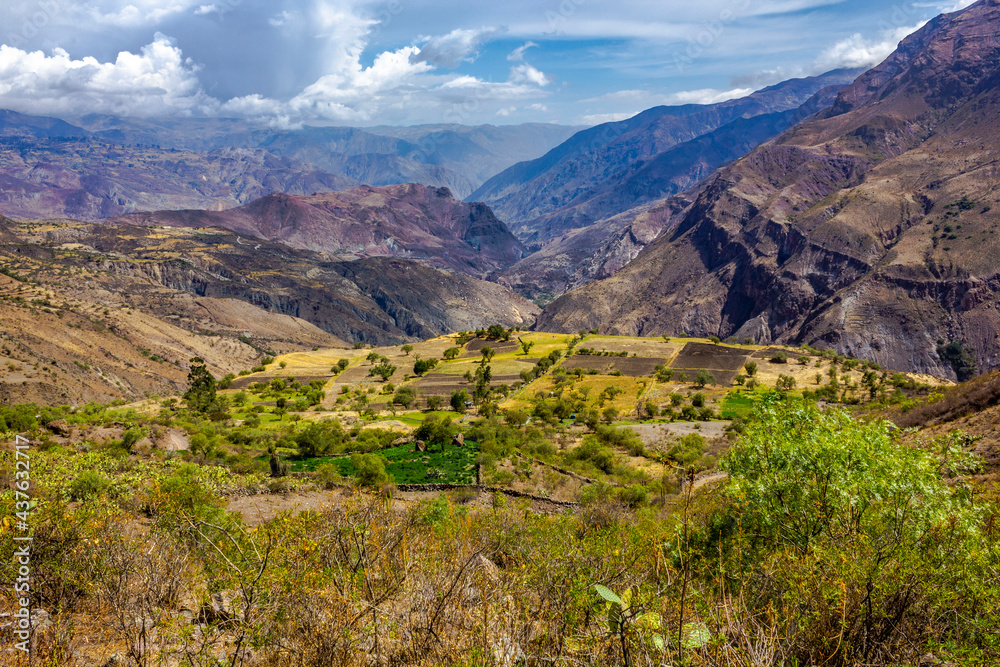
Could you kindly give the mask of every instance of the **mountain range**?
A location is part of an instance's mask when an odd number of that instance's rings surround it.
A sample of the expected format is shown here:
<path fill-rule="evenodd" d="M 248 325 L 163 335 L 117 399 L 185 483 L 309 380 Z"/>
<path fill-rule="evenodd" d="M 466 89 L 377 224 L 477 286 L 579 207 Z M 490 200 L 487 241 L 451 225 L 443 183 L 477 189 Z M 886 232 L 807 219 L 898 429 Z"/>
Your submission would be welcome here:
<path fill-rule="evenodd" d="M 995 156 L 1000 152 L 1000 39 L 1000 4 L 995 0 L 982 0 L 963 11 L 939 16 L 905 39 L 890 57 L 842 90 L 829 108 L 761 146 L 711 177 L 684 214 L 671 219 L 671 227 L 613 276 L 564 295 L 544 310 L 538 326 L 567 330 L 588 327 L 635 334 L 692 333 L 767 342 L 810 343 L 913 370 L 956 376 L 949 349 L 972 350 L 980 370 L 1000 364 L 1000 318 L 995 301 L 1000 284 Z"/>
<path fill-rule="evenodd" d="M 261 129 L 244 121 L 227 119 L 140 119 L 95 115 L 65 121 L 0 110 L 0 211 L 17 218 L 69 218 L 93 220 L 134 212 L 167 209 L 227 209 L 272 193 L 305 194 L 343 190 L 363 183 L 374 186 L 415 182 L 449 189 L 462 198 L 489 177 L 508 166 L 558 144 L 579 128 L 547 124 L 529 124 L 503 127 L 439 125 L 366 130 L 336 127 L 307 127 L 297 130 Z"/>
<path fill-rule="evenodd" d="M 141 120 L 99 116 L 60 120 L 5 112 L 0 116 L 0 209 L 21 220 L 75 219 L 39 238 L 29 222 L 11 223 L 2 241 L 6 257 L 34 257 L 34 271 L 59 273 L 64 243 L 81 244 L 69 253 L 117 279 L 128 274 L 132 294 L 146 283 L 204 298 L 233 299 L 305 321 L 344 341 L 398 342 L 491 321 L 529 327 L 541 303 L 536 327 L 571 332 L 586 328 L 631 335 L 694 334 L 761 343 L 807 344 L 830 348 L 891 367 L 955 377 L 967 374 L 970 354 L 980 371 L 1000 366 L 1000 321 L 995 296 L 1000 286 L 995 157 L 1000 150 L 1000 8 L 997 0 L 981 0 L 963 11 L 939 16 L 905 39 L 887 60 L 867 72 L 840 70 L 769 86 L 746 97 L 716 104 L 655 107 L 627 120 L 586 129 L 541 125 L 272 129 L 230 119 Z M 197 262 L 174 252 L 191 247 Z"/>

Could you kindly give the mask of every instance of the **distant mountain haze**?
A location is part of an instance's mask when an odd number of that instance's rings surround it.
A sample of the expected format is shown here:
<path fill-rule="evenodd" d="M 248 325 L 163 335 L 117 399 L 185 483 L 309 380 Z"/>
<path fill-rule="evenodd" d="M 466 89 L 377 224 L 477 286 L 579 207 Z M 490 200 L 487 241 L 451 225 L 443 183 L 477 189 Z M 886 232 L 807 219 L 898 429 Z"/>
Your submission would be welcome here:
<path fill-rule="evenodd" d="M 68 121 L 0 110 L 0 211 L 17 218 L 68 217 L 93 220 L 139 211 L 198 208 L 219 210 L 241 205 L 271 193 L 304 194 L 342 190 L 363 183 L 373 185 L 416 183 L 448 188 L 461 199 L 489 177 L 518 161 L 536 157 L 573 134 L 579 128 L 538 123 L 508 126 L 427 125 L 409 128 L 378 128 L 308 127 L 298 130 L 267 129 L 236 119 L 142 119 L 92 115 Z"/>
<path fill-rule="evenodd" d="M 489 179 L 466 199 L 486 202 L 531 249 L 537 249 L 568 230 L 583 227 L 637 205 L 664 198 L 688 188 L 716 168 L 737 157 L 795 121 L 796 114 L 768 119 L 732 145 L 732 136 L 745 134 L 747 127 L 734 128 L 716 140 L 715 154 L 704 151 L 711 138 L 671 155 L 666 153 L 738 120 L 799 109 L 824 88 L 847 86 L 862 70 L 837 70 L 820 76 L 788 80 L 743 97 L 716 104 L 654 107 L 626 120 L 603 124 L 579 132 L 541 157 L 515 165 Z M 819 110 L 815 103 L 809 112 Z"/>

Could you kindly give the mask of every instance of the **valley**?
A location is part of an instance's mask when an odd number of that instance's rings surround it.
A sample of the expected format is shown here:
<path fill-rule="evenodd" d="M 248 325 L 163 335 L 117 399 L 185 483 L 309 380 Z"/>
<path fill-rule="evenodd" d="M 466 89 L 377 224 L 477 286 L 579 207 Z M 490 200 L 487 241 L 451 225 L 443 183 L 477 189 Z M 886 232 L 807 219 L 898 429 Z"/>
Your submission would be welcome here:
<path fill-rule="evenodd" d="M 155 7 L 69 2 L 3 8 L 11 29 L 0 43 L 0 666 L 9 667 L 977 667 L 1000 664 L 1000 113 L 1000 0 L 917 3 L 580 3 L 546 7 L 513 3 L 160 3 Z"/>

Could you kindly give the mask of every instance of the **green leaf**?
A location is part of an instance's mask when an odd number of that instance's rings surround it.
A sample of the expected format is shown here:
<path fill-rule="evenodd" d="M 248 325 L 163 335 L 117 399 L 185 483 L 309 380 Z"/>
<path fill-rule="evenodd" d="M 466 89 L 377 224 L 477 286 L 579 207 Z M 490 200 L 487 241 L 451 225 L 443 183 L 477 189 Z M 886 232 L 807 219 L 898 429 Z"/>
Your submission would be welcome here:
<path fill-rule="evenodd" d="M 700 648 L 708 644 L 712 636 L 710 631 L 705 624 L 698 622 L 685 624 L 682 642 L 683 649 L 695 649 Z"/>
<path fill-rule="evenodd" d="M 659 614 L 655 612 L 648 612 L 643 614 L 635 619 L 635 624 L 648 630 L 659 630 L 661 627 L 661 618 Z"/>
<path fill-rule="evenodd" d="M 600 597 L 607 601 L 618 605 L 623 606 L 622 600 L 612 591 L 606 587 L 600 584 L 594 584 L 594 588 Z"/>
<path fill-rule="evenodd" d="M 656 648 L 661 651 L 664 650 L 665 644 L 664 637 L 660 635 L 653 635 L 652 638 L 653 643 Z"/>
<path fill-rule="evenodd" d="M 610 632 L 614 633 L 618 631 L 622 623 L 622 616 L 621 607 L 614 605 L 609 605 L 607 611 L 607 619 Z"/>

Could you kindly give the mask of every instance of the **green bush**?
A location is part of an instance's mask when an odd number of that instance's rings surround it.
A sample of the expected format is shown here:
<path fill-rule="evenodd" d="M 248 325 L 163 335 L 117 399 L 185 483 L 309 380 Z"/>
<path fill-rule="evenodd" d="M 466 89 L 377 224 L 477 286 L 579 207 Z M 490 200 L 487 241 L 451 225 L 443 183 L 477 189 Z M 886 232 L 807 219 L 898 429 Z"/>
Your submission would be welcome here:
<path fill-rule="evenodd" d="M 325 489 L 332 489 L 342 482 L 343 478 L 338 468 L 334 465 L 330 463 L 322 463 L 315 470 L 315 479 L 320 486 Z"/>
<path fill-rule="evenodd" d="M 896 427 L 885 420 L 857 421 L 841 410 L 820 410 L 814 405 L 772 393 L 765 396 L 742 436 L 723 459 L 722 468 L 729 473 L 723 494 L 729 503 L 713 522 L 716 532 L 703 543 L 706 554 L 727 553 L 735 562 L 723 566 L 768 574 L 770 581 L 754 593 L 753 609 L 781 609 L 800 664 L 817 664 L 829 656 L 829 646 L 838 645 L 838 664 L 884 663 L 882 656 L 900 655 L 916 642 L 940 641 L 983 642 L 986 625 L 996 622 L 996 614 L 981 611 L 997 602 L 996 553 L 985 547 L 984 525 L 988 508 L 976 502 L 965 484 L 948 482 L 945 476 L 967 474 L 977 463 L 953 438 L 924 448 L 901 444 Z M 804 606 L 790 601 L 813 601 Z"/>
<path fill-rule="evenodd" d="M 97 471 L 89 470 L 81 473 L 71 482 L 68 488 L 68 492 L 71 500 L 76 501 L 82 501 L 94 496 L 103 495 L 108 489 L 110 485 L 110 481 L 103 475 Z"/>
<path fill-rule="evenodd" d="M 380 455 L 368 453 L 370 454 L 355 454 L 351 456 L 351 464 L 356 469 L 355 482 L 358 486 L 370 488 L 380 488 L 390 482 L 390 478 L 385 469 L 385 461 Z"/>

